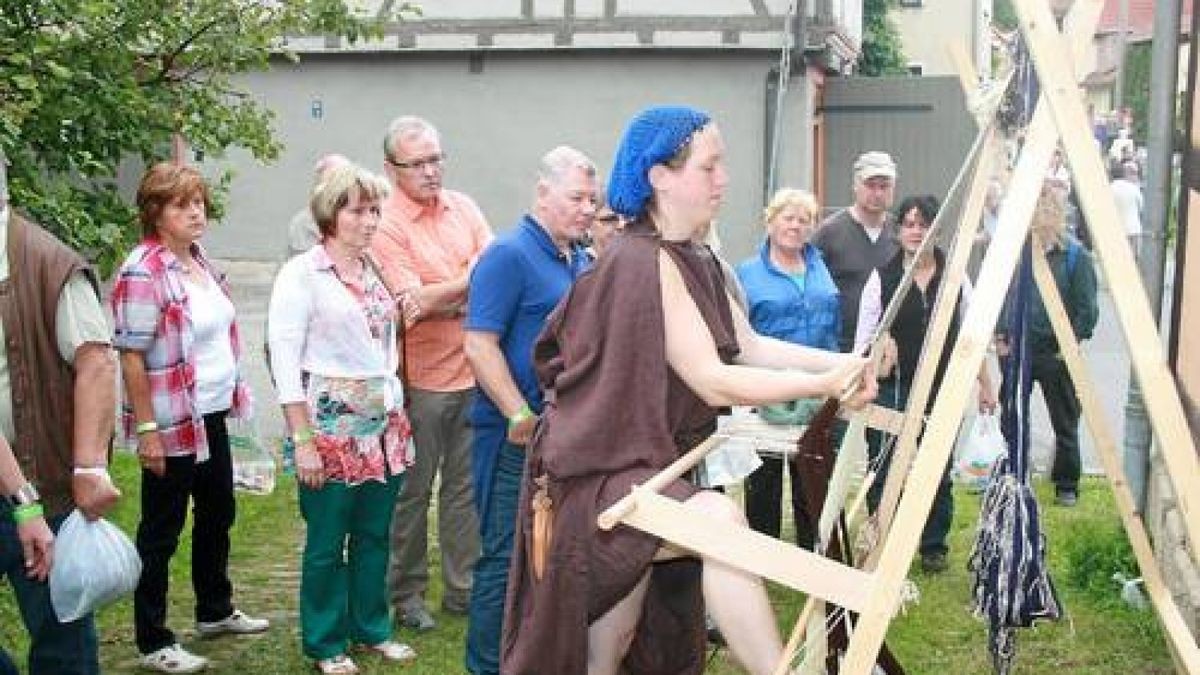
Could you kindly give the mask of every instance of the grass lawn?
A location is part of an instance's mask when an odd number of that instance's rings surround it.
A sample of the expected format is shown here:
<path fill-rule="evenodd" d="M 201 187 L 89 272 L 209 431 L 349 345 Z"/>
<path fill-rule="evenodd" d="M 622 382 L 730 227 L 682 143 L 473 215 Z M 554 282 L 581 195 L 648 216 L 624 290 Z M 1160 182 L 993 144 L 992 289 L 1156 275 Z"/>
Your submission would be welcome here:
<path fill-rule="evenodd" d="M 299 553 L 303 530 L 296 506 L 294 482 L 285 477 L 270 497 L 239 495 L 231 565 L 237 605 L 250 613 L 272 619 L 273 629 L 261 636 L 201 641 L 194 635 L 189 577 L 190 541 L 185 535 L 172 566 L 169 620 L 184 645 L 214 660 L 210 672 L 247 674 L 312 672 L 299 647 L 297 603 Z M 1129 610 L 1115 601 L 1075 588 L 1068 582 L 1065 552 L 1080 533 L 1120 527 L 1106 482 L 1089 478 L 1082 487 L 1080 504 L 1074 510 L 1047 506 L 1044 510 L 1052 570 L 1070 619 L 1019 633 L 1017 670 L 1021 673 L 1149 674 L 1173 672 L 1172 663 L 1154 614 Z M 984 626 L 969 614 L 969 578 L 965 568 L 978 514 L 979 498 L 956 491 L 956 517 L 952 534 L 951 570 L 939 576 L 924 576 L 914 567 L 911 578 L 920 588 L 921 600 L 893 623 L 887 641 L 910 673 L 976 674 L 990 672 Z M 368 655 L 357 659 L 366 673 L 461 673 L 466 619 L 438 614 L 439 626 L 433 633 L 417 635 L 405 629 L 398 637 L 416 648 L 419 660 L 407 667 L 389 666 Z M 106 673 L 137 672 L 130 598 L 99 612 L 102 664 Z M 128 533 L 134 532 L 138 516 L 138 468 L 134 456 L 121 453 L 114 462 L 114 476 L 125 495 L 112 518 Z M 0 591 L 0 645 L 22 658 L 27 645 L 10 591 Z M 803 603 L 803 596 L 785 589 L 770 589 L 785 636 Z M 708 673 L 740 673 L 722 650 L 714 655 Z M 439 607 L 438 571 L 434 569 L 432 607 Z M 1050 504 L 1050 486 L 1041 483 L 1037 488 L 1043 504 Z"/>

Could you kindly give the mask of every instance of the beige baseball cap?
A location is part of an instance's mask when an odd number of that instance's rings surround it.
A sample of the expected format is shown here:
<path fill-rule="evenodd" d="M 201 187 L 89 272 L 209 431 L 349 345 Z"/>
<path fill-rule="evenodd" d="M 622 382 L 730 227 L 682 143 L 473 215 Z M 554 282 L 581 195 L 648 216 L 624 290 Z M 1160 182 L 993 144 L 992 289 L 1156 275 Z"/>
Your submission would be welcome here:
<path fill-rule="evenodd" d="M 880 151 L 869 151 L 861 154 L 855 162 L 853 167 L 855 180 L 860 182 L 873 177 L 884 177 L 895 179 L 897 174 L 896 164 L 888 153 Z"/>

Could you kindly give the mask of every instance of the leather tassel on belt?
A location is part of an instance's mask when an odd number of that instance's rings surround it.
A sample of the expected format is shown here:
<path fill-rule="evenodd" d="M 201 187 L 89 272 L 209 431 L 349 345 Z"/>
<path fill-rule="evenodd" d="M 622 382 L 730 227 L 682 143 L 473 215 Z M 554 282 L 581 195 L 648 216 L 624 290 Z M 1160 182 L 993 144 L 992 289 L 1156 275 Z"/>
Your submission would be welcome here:
<path fill-rule="evenodd" d="M 535 580 L 540 581 L 543 576 L 547 556 L 551 544 L 554 514 L 553 509 L 553 504 L 548 492 L 548 475 L 544 474 L 534 479 L 537 489 L 532 498 L 532 566 Z"/>

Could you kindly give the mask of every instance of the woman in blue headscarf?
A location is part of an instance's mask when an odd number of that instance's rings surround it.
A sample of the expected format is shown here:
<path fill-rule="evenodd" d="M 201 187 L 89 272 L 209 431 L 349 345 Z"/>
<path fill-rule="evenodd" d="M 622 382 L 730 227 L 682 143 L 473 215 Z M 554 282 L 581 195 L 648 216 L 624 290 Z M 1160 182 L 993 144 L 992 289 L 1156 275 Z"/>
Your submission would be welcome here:
<path fill-rule="evenodd" d="M 506 607 L 501 671 L 509 675 L 554 673 L 560 675 L 701 673 L 704 668 L 704 609 L 714 617 L 737 659 L 752 673 L 770 673 L 782 649 L 764 587 L 758 577 L 664 546 L 661 539 L 623 525 L 606 532 L 596 526 L 597 515 L 713 432 L 720 406 L 779 402 L 807 396 L 835 396 L 857 377 L 864 381 L 851 405 L 860 405 L 874 395 L 874 384 L 859 358 L 791 344 L 757 335 L 739 309 L 732 308 L 719 264 L 709 248 L 694 243 L 714 219 L 727 183 L 722 136 L 705 113 L 685 107 L 655 107 L 640 112 L 629 125 L 615 157 L 608 194 L 611 207 L 630 223 L 593 270 L 581 277 L 550 317 L 533 356 L 548 403 L 528 452 Z M 705 521 L 745 525 L 739 508 L 725 496 L 678 479 L 662 491 L 704 514 Z"/>

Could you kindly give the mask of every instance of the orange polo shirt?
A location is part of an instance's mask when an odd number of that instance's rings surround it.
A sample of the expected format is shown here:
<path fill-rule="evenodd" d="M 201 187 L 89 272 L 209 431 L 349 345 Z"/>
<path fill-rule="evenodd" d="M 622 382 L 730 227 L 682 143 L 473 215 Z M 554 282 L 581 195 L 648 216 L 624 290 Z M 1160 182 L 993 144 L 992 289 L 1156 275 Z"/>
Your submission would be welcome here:
<path fill-rule="evenodd" d="M 390 288 L 397 290 L 450 281 L 462 275 L 494 237 L 481 211 L 469 196 L 450 190 L 443 190 L 435 204 L 427 206 L 415 202 L 397 188 L 383 204 L 382 222 L 372 241 L 371 249 Z M 404 345 L 408 383 L 419 389 L 442 392 L 461 391 L 474 386 L 475 382 L 464 352 L 463 317 L 450 318 L 424 318 L 406 329 Z"/>

